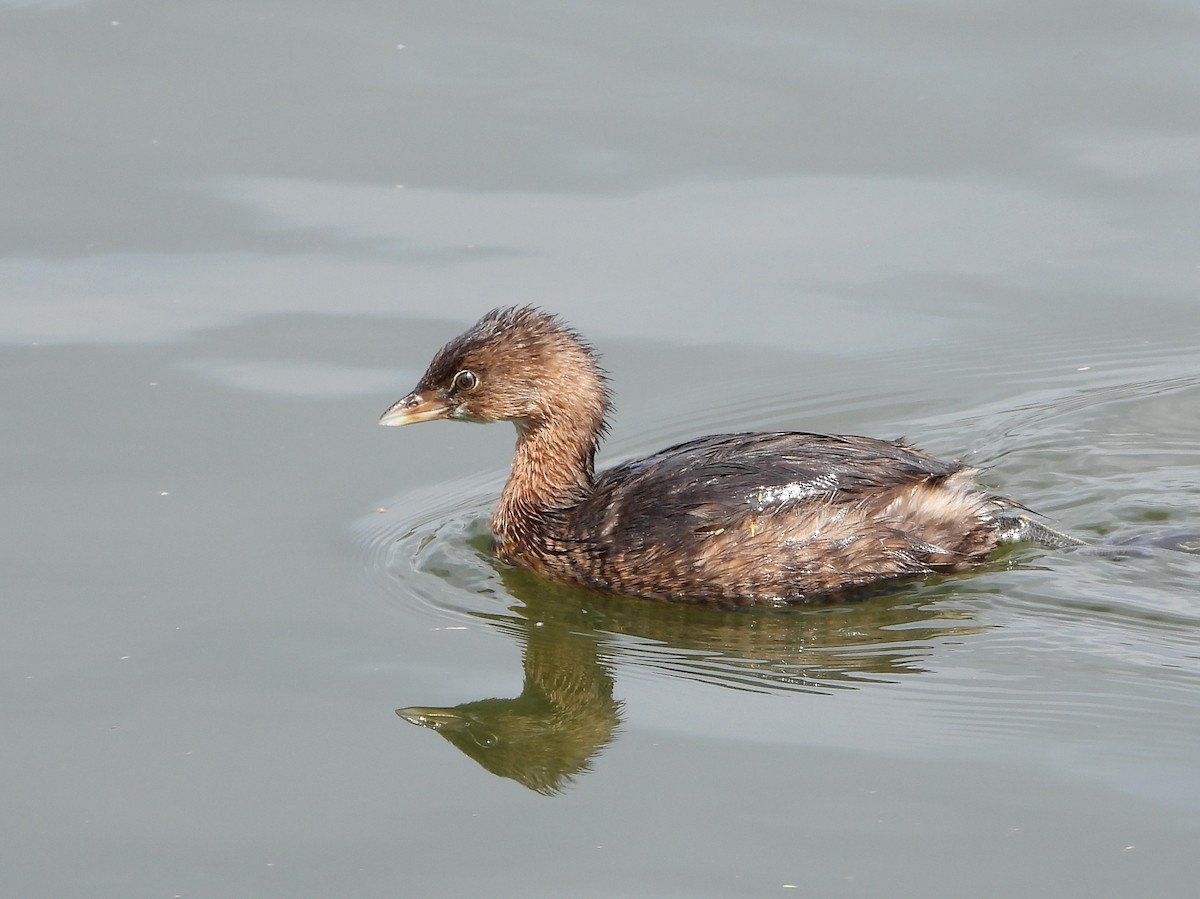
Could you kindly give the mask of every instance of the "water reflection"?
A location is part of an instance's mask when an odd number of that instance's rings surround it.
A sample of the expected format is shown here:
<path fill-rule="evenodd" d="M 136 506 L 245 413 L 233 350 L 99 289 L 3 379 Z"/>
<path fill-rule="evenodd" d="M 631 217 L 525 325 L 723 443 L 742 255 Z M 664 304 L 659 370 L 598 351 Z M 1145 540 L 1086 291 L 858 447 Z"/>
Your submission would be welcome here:
<path fill-rule="evenodd" d="M 929 604 L 929 590 L 902 589 L 849 604 L 797 610 L 717 610 L 599 594 L 542 580 L 518 569 L 500 571 L 505 591 L 522 604 L 503 612 L 474 610 L 471 614 L 523 642 L 524 684 L 516 698 L 484 698 L 447 708 L 415 706 L 396 710 L 404 720 L 436 731 L 486 769 L 546 795 L 560 792 L 589 770 L 593 760 L 618 732 L 623 704 L 613 696 L 615 667 L 638 664 L 666 674 L 742 690 L 784 690 L 816 693 L 923 672 L 921 662 L 935 638 L 979 632 L 968 611 Z"/>
<path fill-rule="evenodd" d="M 588 771 L 591 759 L 612 739 L 620 721 L 621 704 L 613 696 L 612 668 L 602 659 L 595 632 L 580 629 L 586 618 L 579 607 L 572 611 L 567 603 L 532 596 L 525 608 L 514 614 L 479 614 L 500 628 L 515 634 L 524 643 L 522 692 L 517 698 L 486 698 L 449 708 L 413 707 L 396 710 L 405 720 L 434 730 L 493 774 L 510 778 L 539 793 L 552 794 L 563 790 L 575 777 Z"/>

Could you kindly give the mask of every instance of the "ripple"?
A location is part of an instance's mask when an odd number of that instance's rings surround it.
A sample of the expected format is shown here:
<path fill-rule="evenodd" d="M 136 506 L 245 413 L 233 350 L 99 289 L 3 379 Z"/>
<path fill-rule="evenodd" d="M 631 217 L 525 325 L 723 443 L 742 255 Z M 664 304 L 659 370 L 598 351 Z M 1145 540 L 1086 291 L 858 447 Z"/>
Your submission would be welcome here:
<path fill-rule="evenodd" d="M 390 598 L 434 618 L 461 618 L 474 616 L 480 610 L 478 598 L 502 592 L 504 587 L 487 550 L 489 535 L 486 524 L 504 477 L 496 474 L 479 474 L 405 492 L 390 505 L 359 523 L 355 562 L 383 582 Z"/>

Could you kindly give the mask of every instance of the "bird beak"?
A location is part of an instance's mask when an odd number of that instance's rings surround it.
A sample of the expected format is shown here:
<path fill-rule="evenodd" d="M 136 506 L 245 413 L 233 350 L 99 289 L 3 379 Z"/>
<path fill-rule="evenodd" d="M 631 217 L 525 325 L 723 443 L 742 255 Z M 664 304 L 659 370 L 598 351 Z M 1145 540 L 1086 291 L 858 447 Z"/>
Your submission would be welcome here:
<path fill-rule="evenodd" d="M 450 412 L 450 407 L 441 391 L 414 391 L 396 402 L 385 411 L 378 422 L 382 426 L 400 426 L 415 423 L 447 418 Z"/>
<path fill-rule="evenodd" d="M 448 726 L 465 723 L 464 716 L 457 709 L 451 708 L 423 707 L 409 707 L 396 710 L 396 714 L 410 723 L 436 731 Z"/>

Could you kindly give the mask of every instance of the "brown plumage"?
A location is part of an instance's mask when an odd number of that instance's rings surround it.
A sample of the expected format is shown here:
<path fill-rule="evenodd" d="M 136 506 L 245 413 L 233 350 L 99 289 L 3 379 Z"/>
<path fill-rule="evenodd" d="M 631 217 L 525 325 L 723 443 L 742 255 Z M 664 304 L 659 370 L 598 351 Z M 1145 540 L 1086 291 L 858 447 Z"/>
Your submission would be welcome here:
<path fill-rule="evenodd" d="M 1028 520 L 1011 512 L 1020 505 L 979 489 L 968 466 L 931 457 L 901 442 L 797 432 L 723 434 L 698 438 L 595 474 L 594 457 L 611 404 L 605 378 L 592 348 L 558 318 L 531 307 L 494 310 L 438 352 L 414 390 L 383 413 L 381 424 L 396 425 L 444 418 L 483 422 L 512 420 L 519 434 L 513 467 L 492 519 L 493 550 L 500 559 L 557 578 L 615 592 L 666 599 L 731 603 L 800 601 L 897 578 L 966 570 L 984 563 L 1000 542 L 1024 536 Z"/>

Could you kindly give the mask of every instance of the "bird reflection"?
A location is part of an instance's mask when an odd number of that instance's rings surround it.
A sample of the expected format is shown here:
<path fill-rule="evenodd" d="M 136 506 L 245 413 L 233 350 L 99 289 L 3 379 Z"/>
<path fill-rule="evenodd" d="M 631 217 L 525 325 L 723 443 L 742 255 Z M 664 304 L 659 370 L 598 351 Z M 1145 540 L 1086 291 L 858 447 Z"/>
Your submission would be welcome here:
<path fill-rule="evenodd" d="M 464 703 L 451 708 L 413 707 L 396 710 L 408 722 L 433 729 L 492 773 L 512 779 L 544 795 L 557 793 L 590 767 L 590 760 L 611 740 L 619 724 L 621 704 L 613 698 L 613 680 L 610 667 L 600 658 L 595 634 L 577 631 L 583 614 L 571 615 L 565 603 L 552 604 L 538 597 L 520 613 L 511 616 L 481 615 L 505 630 L 516 632 L 525 643 L 523 689 L 518 698 L 492 698 Z"/>
<path fill-rule="evenodd" d="M 541 579 L 519 569 L 503 569 L 500 574 L 507 592 L 522 604 L 504 612 L 473 613 L 524 643 L 522 693 L 514 698 L 487 698 L 447 708 L 416 706 L 396 710 L 408 722 L 434 730 L 489 771 L 547 795 L 561 792 L 586 771 L 620 728 L 622 704 L 614 698 L 613 663 L 643 665 L 665 674 L 742 690 L 823 693 L 922 672 L 921 661 L 935 638 L 979 632 L 966 611 L 930 603 L 930 587 L 902 589 L 853 603 L 788 610 L 722 610 L 603 595 Z"/>

